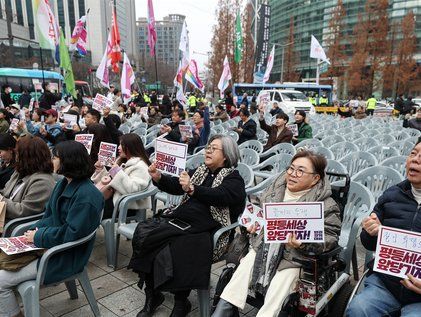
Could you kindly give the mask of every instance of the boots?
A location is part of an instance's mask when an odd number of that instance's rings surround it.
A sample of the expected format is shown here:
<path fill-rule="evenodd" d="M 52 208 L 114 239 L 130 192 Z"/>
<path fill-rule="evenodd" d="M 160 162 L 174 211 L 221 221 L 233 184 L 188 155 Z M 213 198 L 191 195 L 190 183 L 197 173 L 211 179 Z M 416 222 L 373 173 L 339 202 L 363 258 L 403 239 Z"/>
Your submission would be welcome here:
<path fill-rule="evenodd" d="M 238 316 L 238 310 L 235 306 L 221 298 L 218 303 L 214 312 L 212 315 L 212 317 L 229 317 Z"/>
<path fill-rule="evenodd" d="M 155 310 L 163 303 L 165 299 L 164 295 L 160 292 L 155 291 L 151 289 L 146 288 L 145 291 L 146 297 L 145 304 L 143 308 L 137 315 L 137 317 L 152 317 Z"/>
<path fill-rule="evenodd" d="M 170 317 L 185 317 L 191 310 L 191 305 L 190 301 L 186 298 L 187 299 L 176 300 L 172 311 Z"/>

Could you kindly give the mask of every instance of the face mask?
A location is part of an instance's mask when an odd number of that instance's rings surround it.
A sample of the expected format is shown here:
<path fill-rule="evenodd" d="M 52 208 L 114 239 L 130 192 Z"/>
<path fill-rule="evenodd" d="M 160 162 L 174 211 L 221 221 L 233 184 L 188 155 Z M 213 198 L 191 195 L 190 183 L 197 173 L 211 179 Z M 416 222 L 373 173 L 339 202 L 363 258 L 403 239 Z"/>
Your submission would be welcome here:
<path fill-rule="evenodd" d="M 9 88 L 8 91 L 10 94 L 12 92 L 12 88 Z"/>

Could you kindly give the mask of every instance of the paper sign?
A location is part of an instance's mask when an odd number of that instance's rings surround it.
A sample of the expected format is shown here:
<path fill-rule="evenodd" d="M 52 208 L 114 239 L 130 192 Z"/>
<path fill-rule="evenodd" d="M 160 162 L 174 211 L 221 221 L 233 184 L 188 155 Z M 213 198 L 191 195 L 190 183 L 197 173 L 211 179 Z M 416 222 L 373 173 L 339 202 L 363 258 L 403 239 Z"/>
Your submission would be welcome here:
<path fill-rule="evenodd" d="M 66 129 L 73 129 L 73 126 L 77 124 L 77 115 L 69 114 L 65 113 L 63 114 L 63 118 L 65 125 Z"/>
<path fill-rule="evenodd" d="M 190 125 L 179 125 L 179 129 L 180 131 L 181 137 L 186 139 L 193 138 L 193 136 L 192 129 Z"/>
<path fill-rule="evenodd" d="M 101 142 L 99 151 L 98 156 L 98 160 L 102 165 L 111 167 L 114 163 L 116 159 L 116 157 L 117 145 L 110 143 L 105 142 Z"/>
<path fill-rule="evenodd" d="M 25 120 L 26 115 L 25 114 L 25 110 L 20 110 L 19 115 L 20 120 L 26 121 Z"/>
<path fill-rule="evenodd" d="M 267 91 L 265 91 L 260 94 L 259 102 L 263 104 L 263 105 L 267 105 L 270 101 L 270 93 Z"/>
<path fill-rule="evenodd" d="M 52 83 L 52 82 L 48 84 L 50 91 L 58 92 L 58 83 Z"/>
<path fill-rule="evenodd" d="M 291 124 L 287 125 L 287 128 L 292 132 L 293 136 L 296 136 L 294 137 L 298 136 L 299 132 L 298 129 L 298 125 L 296 124 Z"/>
<path fill-rule="evenodd" d="M 175 176 L 179 176 L 186 168 L 187 144 L 173 142 L 160 138 L 155 140 L 155 144 L 156 156 L 155 155 L 156 163 L 156 167 L 161 171 L 168 174 Z"/>
<path fill-rule="evenodd" d="M 141 116 L 146 117 L 148 117 L 148 107 L 142 107 L 141 106 L 140 111 Z"/>
<path fill-rule="evenodd" d="M 385 226 L 381 226 L 379 231 L 376 250 L 374 266 L 374 271 L 402 278 L 406 278 L 407 274 L 411 274 L 416 278 L 421 279 L 421 233 L 393 228 Z"/>
<path fill-rule="evenodd" d="M 297 240 L 307 243 L 315 242 L 320 243 L 324 242 L 324 206 L 323 202 L 302 202 L 290 203 L 286 202 L 284 203 L 267 203 L 263 204 L 264 215 L 266 222 L 266 227 L 264 231 L 264 238 L 266 243 L 288 243 L 288 234 L 295 234 Z"/>
<path fill-rule="evenodd" d="M 91 151 L 94 135 L 92 134 L 78 134 L 76 135 L 75 136 L 75 141 L 82 143 L 85 147 L 90 155 Z"/>
<path fill-rule="evenodd" d="M 92 108 L 96 109 L 97 111 L 102 112 L 103 109 L 108 106 L 109 107 L 111 107 L 113 103 L 113 101 L 105 96 L 100 94 L 97 94 L 94 99 L 92 104 Z"/>
<path fill-rule="evenodd" d="M 263 210 L 257 206 L 256 206 L 252 204 L 247 204 L 240 219 L 240 224 L 245 227 L 247 228 L 251 226 L 253 224 L 256 230 L 256 234 L 259 234 L 265 225 L 264 215 L 263 214 Z"/>
<path fill-rule="evenodd" d="M 18 254 L 35 250 L 41 250 L 41 248 L 36 247 L 33 243 L 29 243 L 26 238 L 25 236 L 17 236 L 19 237 L 4 238 L 0 238 L 0 249 L 8 255 L 11 255 Z"/>
<path fill-rule="evenodd" d="M 18 129 L 19 119 L 15 118 L 14 117 L 11 121 L 10 128 L 9 127 L 10 131 L 16 131 Z"/>

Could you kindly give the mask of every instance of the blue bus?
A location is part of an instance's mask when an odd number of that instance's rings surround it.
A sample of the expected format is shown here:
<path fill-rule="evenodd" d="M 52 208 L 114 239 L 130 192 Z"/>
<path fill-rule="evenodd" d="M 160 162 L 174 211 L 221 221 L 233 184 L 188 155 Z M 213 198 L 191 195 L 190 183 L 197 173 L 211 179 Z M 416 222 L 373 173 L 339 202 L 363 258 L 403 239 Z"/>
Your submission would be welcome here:
<path fill-rule="evenodd" d="M 250 102 L 254 93 L 257 97 L 261 90 L 274 89 L 293 89 L 302 92 L 307 96 L 311 95 L 321 97 L 324 93 L 329 100 L 329 103 L 332 103 L 332 85 L 319 85 L 314 83 L 304 82 L 286 82 L 282 84 L 258 84 L 238 83 L 234 83 L 233 88 L 232 95 L 236 103 L 240 104 L 242 100 L 244 93 L 247 93 L 249 102 Z"/>
<path fill-rule="evenodd" d="M 0 68 L 0 87 L 2 88 L 6 85 L 10 86 L 12 89 L 11 97 L 17 102 L 23 90 L 23 89 L 27 89 L 34 98 L 35 96 L 35 86 L 34 82 L 42 83 L 43 76 L 46 83 L 51 83 L 56 84 L 59 92 L 61 89 L 62 83 L 64 79 L 62 75 L 56 72 L 50 71 L 44 71 L 32 69 L 6 68 Z M 38 96 L 41 94 L 38 90 Z"/>

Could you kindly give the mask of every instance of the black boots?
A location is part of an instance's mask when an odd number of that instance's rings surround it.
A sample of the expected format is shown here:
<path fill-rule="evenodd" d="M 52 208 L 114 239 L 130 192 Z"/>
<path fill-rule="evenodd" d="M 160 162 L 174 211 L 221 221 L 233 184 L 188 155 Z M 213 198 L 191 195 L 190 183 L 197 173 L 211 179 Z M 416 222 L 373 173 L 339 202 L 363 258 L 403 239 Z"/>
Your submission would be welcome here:
<path fill-rule="evenodd" d="M 190 301 L 186 298 L 187 299 L 176 300 L 172 311 L 170 317 L 185 317 L 191 310 L 191 305 Z"/>
<path fill-rule="evenodd" d="M 145 289 L 146 298 L 144 307 L 143 308 L 137 315 L 137 317 L 152 317 L 154 313 L 155 310 L 163 303 L 165 299 L 164 295 L 160 292 L 155 291 L 150 289 Z"/>

